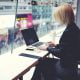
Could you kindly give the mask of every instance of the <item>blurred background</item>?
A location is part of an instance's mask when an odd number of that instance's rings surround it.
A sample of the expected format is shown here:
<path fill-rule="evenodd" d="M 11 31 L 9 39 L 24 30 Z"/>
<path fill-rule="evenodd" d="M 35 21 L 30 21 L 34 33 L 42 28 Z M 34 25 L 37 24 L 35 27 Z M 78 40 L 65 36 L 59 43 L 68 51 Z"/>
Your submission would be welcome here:
<path fill-rule="evenodd" d="M 57 31 L 57 27 L 62 27 L 57 23 L 56 23 L 54 19 L 53 14 L 57 6 L 58 6 L 64 3 L 68 3 L 72 5 L 73 9 L 74 9 L 75 17 L 76 19 L 77 9 L 77 0 L 0 0 L 0 55 L 9 52 L 13 53 L 13 51 L 14 49 L 19 47 L 25 45 L 25 43 L 23 37 L 21 33 L 21 30 L 26 29 L 33 27 L 34 27 L 35 30 L 39 38 L 47 34 L 51 31 L 53 30 Z"/>

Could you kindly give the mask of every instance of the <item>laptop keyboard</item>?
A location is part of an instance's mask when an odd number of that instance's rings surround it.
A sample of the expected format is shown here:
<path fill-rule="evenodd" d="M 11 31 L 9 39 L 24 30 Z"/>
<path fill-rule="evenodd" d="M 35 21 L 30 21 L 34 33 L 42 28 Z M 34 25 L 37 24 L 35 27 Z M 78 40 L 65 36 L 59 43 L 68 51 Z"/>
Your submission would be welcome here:
<path fill-rule="evenodd" d="M 38 42 L 36 43 L 31 45 L 37 47 L 38 47 L 44 44 L 42 43 L 44 42 Z"/>

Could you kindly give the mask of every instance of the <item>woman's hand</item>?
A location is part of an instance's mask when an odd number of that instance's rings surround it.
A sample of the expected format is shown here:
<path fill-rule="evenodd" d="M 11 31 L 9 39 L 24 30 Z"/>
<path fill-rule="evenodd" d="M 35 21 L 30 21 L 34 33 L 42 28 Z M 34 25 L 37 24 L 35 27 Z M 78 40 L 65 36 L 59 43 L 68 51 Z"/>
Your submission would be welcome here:
<path fill-rule="evenodd" d="M 48 47 L 55 47 L 57 45 L 55 44 L 54 43 L 50 41 L 50 42 L 45 43 L 45 44 L 38 47 L 38 49 L 43 50 L 47 50 Z"/>
<path fill-rule="evenodd" d="M 51 41 L 47 43 L 49 45 L 47 46 L 54 47 L 57 45 L 53 43 L 55 42 L 51 42 Z"/>
<path fill-rule="evenodd" d="M 39 45 L 38 49 L 46 51 L 48 47 L 49 46 L 45 44 L 40 46 Z"/>

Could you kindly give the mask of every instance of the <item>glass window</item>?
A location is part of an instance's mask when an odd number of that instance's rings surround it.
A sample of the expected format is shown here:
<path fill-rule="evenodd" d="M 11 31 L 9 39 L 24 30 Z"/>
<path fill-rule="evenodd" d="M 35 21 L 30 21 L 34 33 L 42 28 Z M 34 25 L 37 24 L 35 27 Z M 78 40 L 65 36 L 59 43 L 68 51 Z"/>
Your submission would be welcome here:
<path fill-rule="evenodd" d="M 0 30 L 0 48 L 1 54 L 6 52 L 10 50 L 11 50 L 11 44 L 13 41 L 13 31 L 10 31 L 13 29 L 14 31 L 14 25 L 15 15 L 0 15 L 0 27 L 1 25 Z"/>
<path fill-rule="evenodd" d="M 32 27 L 33 26 L 36 31 L 39 38 L 47 34 L 49 34 L 47 33 L 53 30 L 57 31 L 56 27 L 60 26 L 61 25 L 57 25 L 54 21 L 54 19 L 52 15 L 53 15 L 54 11 L 58 5 L 61 5 L 63 3 L 67 3 L 71 4 L 74 10 L 75 15 L 76 17 L 77 1 L 78 0 L 45 0 L 47 1 L 43 0 L 18 0 L 19 1 L 18 4 L 16 2 L 17 0 L 0 0 L 0 54 L 3 54 L 8 52 L 8 51 L 12 52 L 14 49 L 19 47 L 25 44 L 23 37 L 21 33 L 22 28 L 23 29 L 27 29 Z M 16 6 L 18 5 L 17 12 L 17 16 L 16 13 Z M 34 4 L 32 4 L 32 1 L 36 3 Z M 2 1 L 4 1 L 3 3 L 2 5 Z M 8 4 L 10 5 L 5 5 Z M 15 18 L 16 16 L 16 20 Z M 8 1 L 10 2 L 7 2 Z"/>

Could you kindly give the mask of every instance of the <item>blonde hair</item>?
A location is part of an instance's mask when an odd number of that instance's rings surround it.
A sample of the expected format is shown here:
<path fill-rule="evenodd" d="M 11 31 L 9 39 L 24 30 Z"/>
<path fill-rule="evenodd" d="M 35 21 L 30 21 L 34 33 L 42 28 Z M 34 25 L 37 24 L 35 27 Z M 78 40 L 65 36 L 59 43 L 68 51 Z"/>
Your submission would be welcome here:
<path fill-rule="evenodd" d="M 73 10 L 71 5 L 67 4 L 63 4 L 63 5 L 57 7 L 55 13 L 54 11 L 54 16 L 55 20 L 61 23 L 62 24 L 68 24 L 74 22 L 75 19 Z"/>

